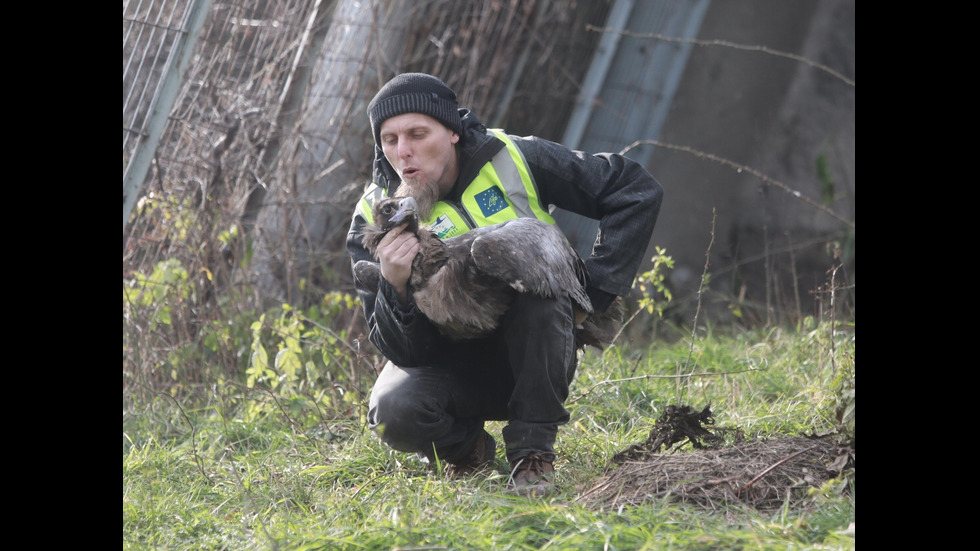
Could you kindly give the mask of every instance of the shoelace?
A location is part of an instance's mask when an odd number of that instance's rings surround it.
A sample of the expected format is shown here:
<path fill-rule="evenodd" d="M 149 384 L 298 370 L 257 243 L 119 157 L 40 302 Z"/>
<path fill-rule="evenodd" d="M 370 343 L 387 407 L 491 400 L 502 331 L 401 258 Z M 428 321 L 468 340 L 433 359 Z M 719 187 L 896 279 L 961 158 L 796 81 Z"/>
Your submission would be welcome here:
<path fill-rule="evenodd" d="M 533 474 L 536 480 L 547 474 L 544 467 L 547 462 L 536 454 L 532 454 L 518 460 L 511 474 L 511 481 L 519 471 L 527 471 Z"/>

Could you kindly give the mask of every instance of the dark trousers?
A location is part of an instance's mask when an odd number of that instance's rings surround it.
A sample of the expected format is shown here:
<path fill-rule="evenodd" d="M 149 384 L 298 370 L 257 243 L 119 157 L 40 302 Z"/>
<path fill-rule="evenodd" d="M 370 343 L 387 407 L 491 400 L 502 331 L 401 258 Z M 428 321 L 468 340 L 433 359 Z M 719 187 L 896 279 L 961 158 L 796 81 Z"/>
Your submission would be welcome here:
<path fill-rule="evenodd" d="M 577 357 L 573 333 L 573 308 L 570 298 L 547 299 L 521 293 L 501 321 L 500 327 L 490 337 L 453 344 L 450 366 L 401 368 L 388 361 L 377 379 L 369 400 L 369 425 L 385 443 L 397 450 L 424 454 L 431 462 L 437 455 L 441 461 L 453 462 L 461 459 L 473 448 L 487 420 L 509 421 L 502 431 L 507 460 L 512 462 L 533 452 L 552 454 L 558 428 L 570 419 L 564 404 L 577 367 Z"/>

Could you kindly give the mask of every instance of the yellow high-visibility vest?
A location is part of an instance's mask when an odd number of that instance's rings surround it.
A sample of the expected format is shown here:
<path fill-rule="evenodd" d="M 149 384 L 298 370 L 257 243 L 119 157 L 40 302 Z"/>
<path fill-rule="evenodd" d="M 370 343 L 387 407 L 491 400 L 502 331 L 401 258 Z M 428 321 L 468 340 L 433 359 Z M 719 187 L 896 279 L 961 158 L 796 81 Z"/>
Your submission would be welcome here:
<path fill-rule="evenodd" d="M 427 220 L 420 220 L 420 225 L 428 227 L 442 239 L 453 237 L 466 232 L 475 227 L 486 226 L 521 217 L 533 217 L 555 225 L 555 220 L 540 202 L 534 183 L 523 155 L 510 138 L 501 129 L 488 129 L 493 134 L 507 145 L 497 153 L 481 169 L 478 175 L 467 187 L 462 196 L 460 205 L 442 201 L 437 202 Z M 373 204 L 387 193 L 373 182 L 368 188 L 358 205 L 359 212 L 368 223 L 373 223 Z"/>

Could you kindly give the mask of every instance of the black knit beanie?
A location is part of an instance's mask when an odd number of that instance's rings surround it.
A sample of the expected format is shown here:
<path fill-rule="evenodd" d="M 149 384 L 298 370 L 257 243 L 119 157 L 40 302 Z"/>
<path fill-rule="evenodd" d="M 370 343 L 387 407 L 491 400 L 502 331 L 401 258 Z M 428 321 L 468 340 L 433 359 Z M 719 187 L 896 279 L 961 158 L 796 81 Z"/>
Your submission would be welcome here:
<path fill-rule="evenodd" d="M 432 117 L 457 134 L 462 134 L 462 125 L 458 110 L 457 96 L 448 86 L 436 77 L 422 73 L 404 73 L 395 77 L 382 87 L 368 106 L 368 113 L 376 145 L 381 148 L 380 129 L 382 122 L 391 117 L 407 113 L 421 113 Z"/>

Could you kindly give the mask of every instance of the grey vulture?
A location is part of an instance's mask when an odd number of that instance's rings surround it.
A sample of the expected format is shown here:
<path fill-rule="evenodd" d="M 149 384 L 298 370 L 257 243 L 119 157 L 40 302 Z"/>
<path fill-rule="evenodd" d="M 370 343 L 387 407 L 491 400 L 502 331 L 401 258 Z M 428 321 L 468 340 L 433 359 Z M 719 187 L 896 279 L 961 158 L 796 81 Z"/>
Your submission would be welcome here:
<path fill-rule="evenodd" d="M 364 227 L 363 244 L 376 259 L 378 243 L 389 230 L 407 222 L 406 230 L 416 234 L 420 243 L 420 250 L 413 261 L 409 287 L 418 309 L 449 338 L 459 340 L 483 337 L 495 330 L 501 317 L 511 304 L 517 293 L 531 293 L 544 297 L 569 296 L 576 307 L 591 316 L 574 331 L 577 347 L 588 345 L 603 349 L 612 341 L 611 321 L 621 319 L 622 307 L 618 298 L 608 315 L 593 321 L 593 307 L 585 290 L 588 278 L 585 264 L 558 227 L 534 218 L 517 218 L 493 225 L 478 227 L 451 238 L 441 239 L 432 231 L 419 225 L 416 200 L 411 197 L 391 197 L 379 200 L 373 208 L 374 222 Z M 362 260 L 354 264 L 354 277 L 376 293 L 381 275 L 379 263 Z"/>

